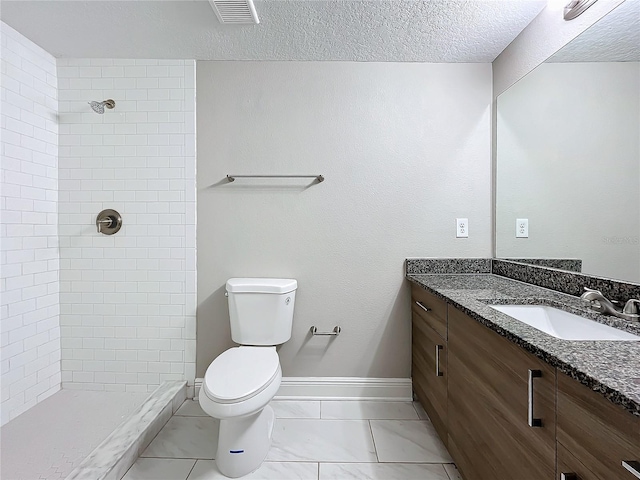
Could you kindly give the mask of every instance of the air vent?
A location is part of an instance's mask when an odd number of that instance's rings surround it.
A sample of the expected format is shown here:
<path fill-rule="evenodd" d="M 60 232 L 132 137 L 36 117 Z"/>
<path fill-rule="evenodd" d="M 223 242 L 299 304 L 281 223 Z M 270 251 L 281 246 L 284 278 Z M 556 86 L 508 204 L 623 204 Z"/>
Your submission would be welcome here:
<path fill-rule="evenodd" d="M 258 24 L 259 21 L 255 7 L 252 0 L 209 0 L 210 3 L 217 17 L 221 23 L 228 24 Z"/>

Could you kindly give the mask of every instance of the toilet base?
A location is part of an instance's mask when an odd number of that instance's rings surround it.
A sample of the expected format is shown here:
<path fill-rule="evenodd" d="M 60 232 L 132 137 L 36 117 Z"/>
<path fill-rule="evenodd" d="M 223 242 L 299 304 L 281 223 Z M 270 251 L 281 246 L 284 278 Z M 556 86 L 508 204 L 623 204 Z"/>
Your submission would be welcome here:
<path fill-rule="evenodd" d="M 218 446 L 216 456 L 216 463 L 220 472 L 228 477 L 235 478 L 243 476 L 259 468 L 269 452 L 275 419 L 275 415 L 273 410 L 268 404 L 264 409 L 254 414 L 243 417 L 230 419 L 221 419 L 218 440 Z"/>

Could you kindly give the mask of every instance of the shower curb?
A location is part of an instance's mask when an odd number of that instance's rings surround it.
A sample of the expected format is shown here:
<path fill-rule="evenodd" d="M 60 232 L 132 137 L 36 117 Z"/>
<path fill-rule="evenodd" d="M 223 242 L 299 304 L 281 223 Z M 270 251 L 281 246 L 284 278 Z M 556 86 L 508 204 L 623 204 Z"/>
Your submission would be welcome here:
<path fill-rule="evenodd" d="M 167 381 L 160 385 L 143 403 L 139 408 L 128 417 L 66 477 L 66 480 L 120 480 L 171 417 L 186 399 L 187 385 L 185 381 Z"/>

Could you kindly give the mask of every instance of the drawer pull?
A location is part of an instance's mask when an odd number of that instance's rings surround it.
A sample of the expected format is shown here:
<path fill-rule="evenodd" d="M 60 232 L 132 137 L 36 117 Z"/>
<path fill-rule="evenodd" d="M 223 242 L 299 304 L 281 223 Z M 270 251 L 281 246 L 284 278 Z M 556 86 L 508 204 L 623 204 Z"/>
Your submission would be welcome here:
<path fill-rule="evenodd" d="M 534 418 L 534 378 L 538 378 L 542 376 L 541 370 L 533 370 L 529 369 L 528 372 L 528 425 L 531 427 L 542 427 L 542 420 L 538 418 Z"/>
<path fill-rule="evenodd" d="M 561 473 L 560 476 L 560 480 L 578 480 L 578 478 L 576 474 L 574 473 Z"/>
<path fill-rule="evenodd" d="M 426 312 L 430 312 L 431 310 L 431 308 L 425 306 L 420 302 L 419 301 L 415 301 L 416 305 L 417 305 L 423 310 Z"/>
<path fill-rule="evenodd" d="M 627 460 L 629 461 L 622 461 L 622 466 L 632 474 L 636 477 L 640 479 L 640 462 L 638 461 L 631 461 Z"/>
<path fill-rule="evenodd" d="M 436 345 L 435 348 L 435 364 L 436 376 L 440 377 L 443 376 L 443 372 L 440 369 L 440 352 L 443 348 L 443 346 L 441 345 Z"/>

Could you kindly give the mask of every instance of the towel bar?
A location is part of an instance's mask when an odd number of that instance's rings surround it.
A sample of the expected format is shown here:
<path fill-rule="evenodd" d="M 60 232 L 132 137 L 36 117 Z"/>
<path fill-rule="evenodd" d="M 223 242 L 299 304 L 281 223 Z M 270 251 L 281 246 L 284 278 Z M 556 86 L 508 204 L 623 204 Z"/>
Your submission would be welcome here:
<path fill-rule="evenodd" d="M 324 181 L 324 175 L 227 175 L 227 180 L 230 182 L 234 182 L 236 178 L 315 178 L 319 183 Z"/>

